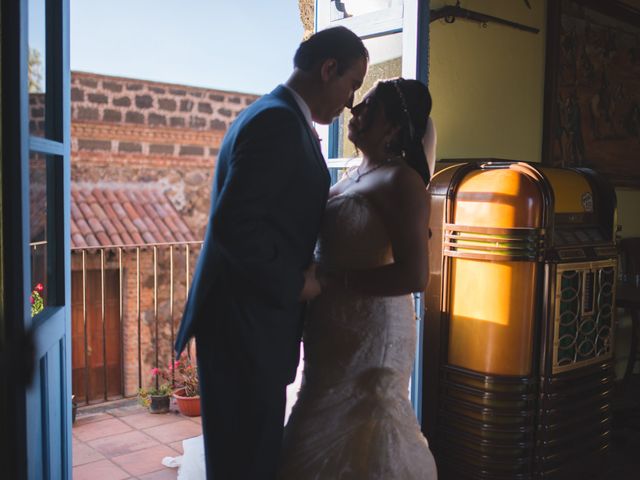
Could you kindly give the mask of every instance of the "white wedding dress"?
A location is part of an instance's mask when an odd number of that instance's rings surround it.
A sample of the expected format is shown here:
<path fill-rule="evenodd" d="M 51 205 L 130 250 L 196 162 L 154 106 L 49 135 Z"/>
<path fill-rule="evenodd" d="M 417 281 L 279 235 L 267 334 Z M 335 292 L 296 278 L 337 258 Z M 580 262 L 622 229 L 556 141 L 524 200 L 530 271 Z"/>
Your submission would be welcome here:
<path fill-rule="evenodd" d="M 435 463 L 408 399 L 408 387 L 416 346 L 415 316 L 411 296 L 381 297 L 362 295 L 336 288 L 329 288 L 309 304 L 305 321 L 304 344 L 304 377 L 301 388 L 285 429 L 279 480 L 437 480 Z M 344 194 L 330 199 L 326 209 L 316 251 L 317 260 L 327 268 L 338 271 L 370 268 L 390 263 L 392 259 L 390 242 L 383 223 L 373 207 L 364 196 L 357 194 Z M 204 451 L 200 437 L 185 447 L 178 478 L 186 480 L 204 479 Z"/>
<path fill-rule="evenodd" d="M 416 337 L 414 308 L 410 295 L 391 297 L 373 297 L 336 288 L 328 289 L 310 303 L 305 323 L 304 342 L 304 377 L 301 389 L 285 430 L 279 480 L 435 480 L 437 476 L 434 459 L 422 434 L 408 398 L 408 386 L 415 353 Z M 317 248 L 317 260 L 326 268 L 338 271 L 364 269 L 392 263 L 391 245 L 384 224 L 369 201 L 362 195 L 348 193 L 329 199 Z"/>

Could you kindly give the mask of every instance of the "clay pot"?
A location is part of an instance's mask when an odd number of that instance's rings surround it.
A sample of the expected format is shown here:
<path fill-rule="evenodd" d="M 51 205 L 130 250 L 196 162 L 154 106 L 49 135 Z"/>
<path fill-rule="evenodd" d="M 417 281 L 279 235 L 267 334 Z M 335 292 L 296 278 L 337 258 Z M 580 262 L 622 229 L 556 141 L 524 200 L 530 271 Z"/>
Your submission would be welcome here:
<path fill-rule="evenodd" d="M 200 416 L 200 396 L 188 397 L 184 395 L 184 389 L 179 389 L 174 392 L 173 395 L 176 400 L 177 405 L 180 413 L 186 416 Z"/>

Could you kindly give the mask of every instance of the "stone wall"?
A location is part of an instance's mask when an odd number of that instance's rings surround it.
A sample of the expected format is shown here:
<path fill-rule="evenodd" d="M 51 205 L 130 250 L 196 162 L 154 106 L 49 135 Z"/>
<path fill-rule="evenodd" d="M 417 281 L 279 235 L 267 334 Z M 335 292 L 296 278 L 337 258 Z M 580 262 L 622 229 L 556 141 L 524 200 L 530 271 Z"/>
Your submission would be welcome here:
<path fill-rule="evenodd" d="M 198 237 L 203 237 L 207 222 L 212 175 L 221 141 L 230 124 L 246 106 L 259 97 L 255 95 L 78 72 L 72 72 L 71 85 L 71 148 L 72 182 L 128 182 L 153 183 L 161 187 L 192 231 Z M 32 134 L 42 134 L 45 112 L 43 94 L 31 94 L 30 99 L 30 125 Z"/>

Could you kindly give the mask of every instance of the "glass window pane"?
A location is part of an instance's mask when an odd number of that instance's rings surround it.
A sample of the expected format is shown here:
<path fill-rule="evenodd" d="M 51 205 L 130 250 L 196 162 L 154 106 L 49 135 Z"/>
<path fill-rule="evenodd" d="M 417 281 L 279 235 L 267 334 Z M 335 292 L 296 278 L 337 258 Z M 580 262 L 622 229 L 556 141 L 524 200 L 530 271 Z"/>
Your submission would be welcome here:
<path fill-rule="evenodd" d="M 356 93 L 354 104 L 359 103 L 364 96 L 375 84 L 378 80 L 399 77 L 402 72 L 402 33 L 395 34 L 371 38 L 364 41 L 365 45 L 369 52 L 370 56 L 370 62 L 367 74 L 365 78 L 362 86 Z M 345 109 L 338 119 L 339 125 L 339 133 L 338 158 L 346 158 L 355 157 L 357 154 L 353 145 L 348 139 L 348 130 L 346 127 L 352 116 L 350 112 Z"/>
<path fill-rule="evenodd" d="M 46 83 L 46 39 L 45 14 L 46 0 L 28 0 L 28 35 L 29 57 L 28 61 L 29 101 L 30 135 L 45 137 L 45 105 Z"/>
<path fill-rule="evenodd" d="M 392 7 L 392 0 L 331 0 L 331 4 L 330 8 L 331 16 L 330 20 L 334 21 L 379 11 Z"/>
<path fill-rule="evenodd" d="M 31 268 L 31 303 L 32 315 L 39 313 L 48 303 L 49 277 L 48 270 L 47 213 L 47 164 L 45 155 L 32 152 L 30 156 L 29 171 L 30 186 L 29 190 L 30 204 L 30 222 Z"/>

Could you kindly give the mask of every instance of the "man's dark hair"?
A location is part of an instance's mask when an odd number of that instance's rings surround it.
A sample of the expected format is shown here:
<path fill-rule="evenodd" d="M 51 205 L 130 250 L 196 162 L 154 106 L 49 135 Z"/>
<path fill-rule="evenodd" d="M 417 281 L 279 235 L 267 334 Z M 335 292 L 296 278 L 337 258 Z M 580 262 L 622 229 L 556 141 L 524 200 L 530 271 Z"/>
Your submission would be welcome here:
<path fill-rule="evenodd" d="M 369 58 L 369 54 L 361 39 L 354 33 L 350 30 L 341 26 L 339 26 L 319 31 L 305 41 L 301 43 L 294 56 L 294 67 L 307 72 L 311 71 L 314 67 L 328 59 L 335 59 L 337 62 L 337 71 L 341 76 L 358 58 L 365 58 L 368 62 Z"/>

